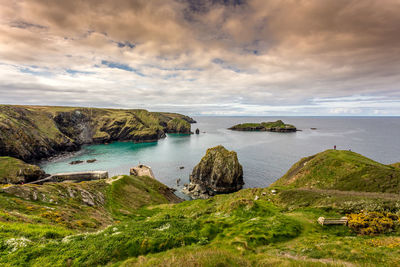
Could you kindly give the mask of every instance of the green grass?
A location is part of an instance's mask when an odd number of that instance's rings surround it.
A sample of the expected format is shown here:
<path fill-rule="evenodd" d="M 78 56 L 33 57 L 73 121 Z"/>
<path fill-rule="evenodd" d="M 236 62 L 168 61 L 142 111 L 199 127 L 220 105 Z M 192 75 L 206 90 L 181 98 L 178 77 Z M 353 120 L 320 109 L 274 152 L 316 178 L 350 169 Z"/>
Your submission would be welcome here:
<path fill-rule="evenodd" d="M 107 202 L 106 204 L 109 211 L 110 211 L 114 218 L 123 219 L 127 217 L 140 216 L 141 214 L 137 214 L 137 210 L 145 205 L 154 204 L 167 204 L 171 201 L 165 193 L 167 187 L 151 177 L 145 177 L 125 176 L 122 178 L 112 183 L 107 189 Z M 173 195 L 171 192 L 170 197 Z"/>
<path fill-rule="evenodd" d="M 10 248 L 4 245 L 6 254 L 0 260 L 0 264 L 12 264 L 16 265 L 26 262 L 32 265 L 65 265 L 69 259 L 73 259 L 71 263 L 78 265 L 103 265 L 107 263 L 121 261 L 132 257 L 165 251 L 169 249 L 185 246 L 201 246 L 212 243 L 227 247 L 231 246 L 238 247 L 244 250 L 253 249 L 259 246 L 287 240 L 298 236 L 301 231 L 301 227 L 296 221 L 289 217 L 279 213 L 277 208 L 265 201 L 252 201 L 245 198 L 246 192 L 245 194 L 236 196 L 228 195 L 219 196 L 209 200 L 197 200 L 174 205 L 163 205 L 148 209 L 136 209 L 136 215 L 101 232 L 88 235 L 78 235 L 68 238 L 68 242 L 57 241 L 45 243 L 41 246 L 36 246 L 33 241 L 15 251 L 10 253 Z"/>
<path fill-rule="evenodd" d="M 161 198 L 157 199 L 156 188 L 150 183 L 146 183 L 149 179 L 145 177 L 138 179 L 128 176 L 115 182 L 108 188 L 107 197 L 112 203 L 108 207 L 120 222 L 116 222 L 106 229 L 88 234 L 58 226 L 54 227 L 44 224 L 35 224 L 3 222 L 0 227 L 0 264 L 6 266 L 24 265 L 39 266 L 87 266 L 112 264 L 127 266 L 268 266 L 341 266 L 348 263 L 389 266 L 399 264 L 400 253 L 393 244 L 400 244 L 397 232 L 388 236 L 358 237 L 345 226 L 323 227 L 316 223 L 318 216 L 339 217 L 343 215 L 340 210 L 298 207 L 289 210 L 277 201 L 278 196 L 271 195 L 268 189 L 245 189 L 233 194 L 219 195 L 207 200 L 187 201 L 176 205 L 166 204 L 147 206 L 135 205 L 148 189 L 152 200 L 168 203 Z M 10 238 L 26 240 L 24 246 L 16 247 L 10 244 Z M 128 197 L 116 200 L 119 193 L 136 198 L 130 202 Z M 134 194 L 133 186 L 140 188 L 139 196 Z M 120 208 L 127 210 L 130 214 L 121 213 Z M 257 201 L 254 196 L 260 196 Z"/>
<path fill-rule="evenodd" d="M 104 181 L 96 181 L 74 184 L 49 184 L 41 186 L 18 186 L 12 194 L 0 193 L 0 266 L 7 266 L 181 266 L 396 266 L 400 265 L 400 233 L 398 228 L 389 234 L 373 236 L 358 236 L 346 226 L 322 226 L 317 223 L 318 217 L 340 218 L 348 213 L 362 210 L 389 210 L 395 213 L 400 213 L 400 198 L 397 194 L 345 191 L 315 188 L 300 188 L 286 182 L 300 173 L 304 167 L 319 168 L 311 161 L 317 159 L 319 164 L 341 162 L 336 165 L 343 169 L 343 164 L 355 164 L 363 170 L 369 171 L 374 169 L 395 170 L 395 167 L 380 164 L 354 153 L 342 151 L 327 151 L 319 155 L 302 160 L 289 171 L 282 184 L 274 187 L 245 189 L 231 194 L 218 195 L 210 199 L 187 201 L 177 204 L 171 204 L 174 200 L 165 186 L 150 177 L 121 176 L 113 178 L 113 183 L 109 184 Z M 104 201 L 98 200 L 96 206 L 87 206 L 79 191 L 83 189 L 95 198 L 103 195 Z M 33 192 L 41 196 L 36 201 L 32 200 Z M 66 197 L 70 190 L 76 192 L 74 197 Z M 271 188 L 277 189 L 278 194 L 272 194 Z M 335 175 L 343 173 L 338 170 Z M 318 171 L 324 171 L 322 166 Z"/>
<path fill-rule="evenodd" d="M 240 124 L 235 125 L 228 129 L 234 130 L 249 131 L 276 131 L 276 129 L 296 129 L 296 127 L 292 125 L 288 124 L 285 124 L 282 120 L 278 120 L 274 122 L 250 123 L 246 123 Z"/>
<path fill-rule="evenodd" d="M 40 170 L 40 168 L 34 165 L 27 164 L 24 162 L 20 160 L 10 157 L 0 157 L 0 184 L 17 183 L 24 182 L 23 172 L 24 173 L 32 173 L 36 171 Z"/>
<path fill-rule="evenodd" d="M 285 175 L 273 184 L 273 186 L 286 186 L 312 188 L 327 189 L 333 189 L 347 191 L 379 192 L 396 193 L 400 192 L 400 170 L 392 166 L 379 163 L 354 152 L 348 151 L 332 150 L 328 150 L 312 156 L 305 158 L 296 163 Z"/>
<path fill-rule="evenodd" d="M 282 121 L 280 120 L 278 120 L 274 122 L 262 122 L 261 124 L 264 128 L 268 129 L 269 128 L 296 128 L 292 125 L 288 124 L 286 124 Z"/>
<path fill-rule="evenodd" d="M 191 131 L 191 127 L 190 123 L 183 119 L 179 118 L 173 118 L 172 120 L 168 121 L 167 126 L 167 132 L 172 133 L 190 133 Z"/>

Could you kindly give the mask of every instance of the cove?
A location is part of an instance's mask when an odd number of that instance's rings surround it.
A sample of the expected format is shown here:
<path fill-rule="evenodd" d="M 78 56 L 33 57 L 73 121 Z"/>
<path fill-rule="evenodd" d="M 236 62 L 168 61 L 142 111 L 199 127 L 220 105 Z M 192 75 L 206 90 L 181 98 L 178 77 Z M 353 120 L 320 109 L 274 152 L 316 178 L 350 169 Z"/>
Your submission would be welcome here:
<path fill-rule="evenodd" d="M 106 145 L 105 144 L 84 146 L 81 151 L 69 156 L 40 162 L 40 166 L 48 173 L 100 170 L 107 170 L 111 176 L 122 174 L 129 174 L 129 169 L 139 164 L 145 164 L 151 166 L 157 179 L 168 186 L 179 189 L 189 181 L 189 176 L 193 168 L 200 160 L 208 148 L 221 144 L 230 150 L 235 150 L 238 154 L 239 162 L 243 165 L 245 188 L 254 187 L 265 187 L 279 178 L 299 159 L 331 148 L 336 145 L 338 149 L 351 150 L 364 155 L 382 163 L 388 164 L 400 161 L 400 139 L 397 135 L 400 130 L 400 118 L 396 117 L 376 118 L 372 117 L 210 117 L 200 116 L 194 118 L 199 122 L 192 125 L 192 131 L 200 128 L 200 135 L 168 134 L 166 138 L 150 143 L 117 142 Z M 285 123 L 291 123 L 303 131 L 291 133 L 253 132 L 242 132 L 227 130 L 232 126 L 239 123 L 251 122 L 274 121 L 281 118 Z M 85 160 L 96 159 L 96 162 L 71 165 L 68 163 L 75 160 Z M 177 178 L 181 179 L 180 187 L 176 187 Z"/>

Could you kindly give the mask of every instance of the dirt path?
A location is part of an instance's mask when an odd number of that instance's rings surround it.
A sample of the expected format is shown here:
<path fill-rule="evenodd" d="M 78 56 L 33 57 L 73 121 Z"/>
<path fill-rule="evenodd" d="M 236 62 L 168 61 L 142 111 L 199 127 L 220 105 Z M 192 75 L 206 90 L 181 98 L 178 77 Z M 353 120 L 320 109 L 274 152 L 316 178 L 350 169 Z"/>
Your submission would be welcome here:
<path fill-rule="evenodd" d="M 283 252 L 278 255 L 279 257 L 283 257 L 295 260 L 299 260 L 303 261 L 320 263 L 325 264 L 329 264 L 342 266 L 351 267 L 356 266 L 355 264 L 348 262 L 340 260 L 328 259 L 316 259 L 310 258 L 303 256 L 293 255 L 286 252 Z"/>
<path fill-rule="evenodd" d="M 123 178 L 123 175 L 119 175 L 121 176 L 117 176 L 116 178 L 110 178 L 106 179 L 106 183 L 110 184 L 114 183 L 114 182 L 119 180 L 119 179 Z"/>

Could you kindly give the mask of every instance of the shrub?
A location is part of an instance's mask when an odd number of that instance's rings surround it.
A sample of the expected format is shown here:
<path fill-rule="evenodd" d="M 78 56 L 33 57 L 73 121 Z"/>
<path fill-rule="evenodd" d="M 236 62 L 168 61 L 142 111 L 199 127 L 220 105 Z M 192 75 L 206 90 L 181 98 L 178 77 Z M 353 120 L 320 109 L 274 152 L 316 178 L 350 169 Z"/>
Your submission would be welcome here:
<path fill-rule="evenodd" d="M 356 214 L 347 214 L 348 222 L 348 226 L 354 231 L 359 234 L 364 235 L 373 235 L 385 233 L 393 231 L 397 225 L 399 221 L 399 217 L 397 215 L 387 212 L 364 212 Z"/>

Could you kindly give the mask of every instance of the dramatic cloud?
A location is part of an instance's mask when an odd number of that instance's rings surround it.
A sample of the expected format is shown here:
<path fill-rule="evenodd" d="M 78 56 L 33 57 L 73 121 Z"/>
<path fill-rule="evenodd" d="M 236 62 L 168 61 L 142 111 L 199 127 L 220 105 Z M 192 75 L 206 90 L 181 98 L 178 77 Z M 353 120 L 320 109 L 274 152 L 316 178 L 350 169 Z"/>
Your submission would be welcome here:
<path fill-rule="evenodd" d="M 23 0 L 0 0 L 0 102 L 14 104 L 35 104 L 134 108 L 182 112 L 190 114 L 287 115 L 400 115 L 400 2 L 396 0 L 267 0 L 129 0 L 73 0 L 67 1 Z"/>

